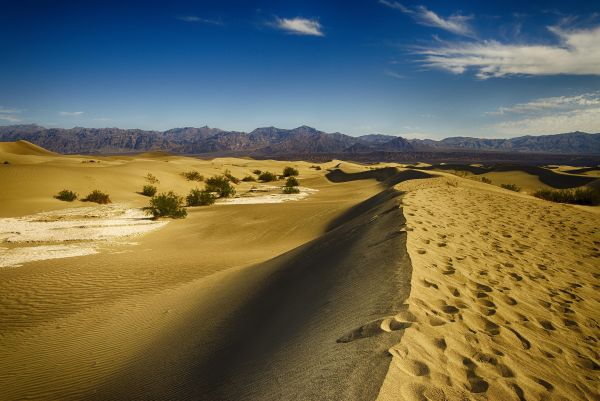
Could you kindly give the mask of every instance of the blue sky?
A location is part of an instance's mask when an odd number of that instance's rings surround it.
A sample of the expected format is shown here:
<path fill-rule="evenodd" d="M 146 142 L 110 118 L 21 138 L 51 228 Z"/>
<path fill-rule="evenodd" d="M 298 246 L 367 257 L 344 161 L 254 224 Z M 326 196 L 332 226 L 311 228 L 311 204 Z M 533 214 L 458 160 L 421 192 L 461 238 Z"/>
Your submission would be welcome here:
<path fill-rule="evenodd" d="M 0 125 L 34 123 L 49 127 L 110 127 L 156 129 L 207 125 L 224 129 L 247 131 L 263 126 L 290 128 L 306 124 L 327 131 L 355 135 L 378 133 L 420 138 L 441 138 L 450 136 L 505 137 L 573 131 L 600 132 L 600 3 L 589 1 L 554 2 L 550 1 L 454 2 L 373 0 L 365 1 L 138 1 L 19 1 L 5 2 L 0 13 L 1 54 L 0 73 Z"/>

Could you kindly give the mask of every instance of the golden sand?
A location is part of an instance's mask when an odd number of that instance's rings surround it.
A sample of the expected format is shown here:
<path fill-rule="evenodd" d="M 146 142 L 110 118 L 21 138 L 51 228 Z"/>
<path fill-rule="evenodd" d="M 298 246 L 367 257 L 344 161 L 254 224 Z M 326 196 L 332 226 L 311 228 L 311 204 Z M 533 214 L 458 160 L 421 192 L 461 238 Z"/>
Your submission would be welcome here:
<path fill-rule="evenodd" d="M 393 359 L 378 400 L 593 400 L 597 398 L 600 383 L 598 346 L 600 299 L 599 293 L 600 263 L 600 219 L 597 208 L 584 208 L 555 204 L 465 179 L 444 176 L 440 178 L 402 183 L 397 188 L 408 192 L 403 199 L 404 212 L 407 219 L 408 249 L 413 266 L 409 307 L 413 321 L 399 344 L 391 349 Z"/>

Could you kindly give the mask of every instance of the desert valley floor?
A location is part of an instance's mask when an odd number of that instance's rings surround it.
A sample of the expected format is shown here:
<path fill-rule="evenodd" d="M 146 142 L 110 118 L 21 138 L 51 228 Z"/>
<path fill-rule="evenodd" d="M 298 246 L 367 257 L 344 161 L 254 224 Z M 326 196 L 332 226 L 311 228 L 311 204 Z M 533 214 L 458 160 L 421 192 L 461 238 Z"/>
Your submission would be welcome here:
<path fill-rule="evenodd" d="M 600 207 L 555 204 L 530 196 L 535 189 L 599 184 L 598 169 L 574 172 L 565 166 L 534 170 L 507 169 L 481 174 L 391 163 L 367 165 L 341 161 L 322 163 L 223 158 L 209 160 L 155 153 L 121 156 L 59 155 L 22 141 L 0 144 L 0 182 L 0 400 L 139 399 L 260 400 L 598 400 L 600 396 Z M 180 173 L 195 169 L 207 178 L 227 171 L 241 179 L 257 169 L 280 173 L 286 165 L 299 169 L 300 195 L 281 196 L 281 183 L 242 182 L 236 186 L 238 197 L 209 206 L 188 208 L 188 218 L 151 220 L 141 212 L 149 198 L 139 194 L 148 172 L 157 178 L 159 192 L 172 191 L 184 196 L 200 183 L 188 182 Z M 83 195 L 97 188 L 110 194 L 112 205 L 59 201 L 52 196 L 66 188 Z M 524 189 L 517 193 L 497 186 L 514 183 Z"/>

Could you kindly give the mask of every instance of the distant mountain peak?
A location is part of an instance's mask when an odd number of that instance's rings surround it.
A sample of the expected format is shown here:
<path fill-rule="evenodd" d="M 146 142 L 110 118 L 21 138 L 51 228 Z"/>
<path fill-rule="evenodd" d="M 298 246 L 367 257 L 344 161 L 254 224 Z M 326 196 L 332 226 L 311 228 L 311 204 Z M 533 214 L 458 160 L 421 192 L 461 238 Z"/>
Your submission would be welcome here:
<path fill-rule="evenodd" d="M 174 128 L 166 131 L 150 131 L 134 129 L 74 127 L 70 129 L 45 128 L 33 123 L 0 127 L 0 141 L 26 140 L 50 150 L 62 153 L 121 153 L 157 151 L 185 154 L 205 154 L 284 155 L 334 154 L 375 152 L 404 153 L 419 151 L 435 152 L 446 151 L 471 151 L 526 152 L 572 154 L 600 154 L 600 134 L 590 134 L 578 131 L 555 135 L 531 136 L 503 139 L 474 138 L 461 136 L 445 138 L 439 141 L 428 139 L 406 139 L 400 136 L 372 134 L 355 137 L 339 133 L 327 133 L 306 125 L 291 129 L 281 129 L 273 126 L 258 128 L 249 133 L 223 130 L 206 126 Z"/>

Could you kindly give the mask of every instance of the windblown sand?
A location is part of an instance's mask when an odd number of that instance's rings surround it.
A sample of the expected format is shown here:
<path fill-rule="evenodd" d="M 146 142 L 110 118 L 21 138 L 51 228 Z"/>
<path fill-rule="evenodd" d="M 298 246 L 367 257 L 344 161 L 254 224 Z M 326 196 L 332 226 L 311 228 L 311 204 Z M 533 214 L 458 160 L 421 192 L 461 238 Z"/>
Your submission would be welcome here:
<path fill-rule="evenodd" d="M 547 202 L 464 179 L 443 177 L 402 183 L 397 188 L 407 192 L 403 199 L 408 235 L 407 245 L 413 266 L 408 319 L 410 323 L 400 343 L 390 350 L 393 357 L 388 374 L 379 394 L 379 400 L 596 400 L 599 396 L 600 370 L 599 340 L 600 298 L 600 220 L 597 208 L 579 208 Z"/>
<path fill-rule="evenodd" d="M 439 172 L 440 178 L 420 179 L 427 174 L 406 169 L 398 190 L 407 191 L 403 198 L 386 183 L 398 170 L 374 171 L 374 167 L 400 167 L 383 163 L 373 166 L 334 161 L 313 168 L 313 163 L 225 158 L 206 160 L 157 154 L 105 157 L 57 155 L 27 143 L 0 144 L 0 157 L 11 162 L 0 167 L 1 262 L 9 267 L 0 270 L 0 399 L 208 399 L 212 400 L 373 399 L 378 392 L 380 400 L 598 400 L 599 373 L 598 342 L 600 227 L 598 208 L 559 205 Z M 257 170 L 279 172 L 288 164 L 300 170 L 300 194 L 281 194 L 280 186 L 243 182 L 236 186 L 238 197 L 223 205 L 189 208 L 187 219 L 156 223 L 139 214 L 149 199 L 139 194 L 149 172 L 159 178 L 158 192 L 174 191 L 182 196 L 204 184 L 185 180 L 181 172 L 195 170 L 207 177 L 229 171 L 239 179 Z M 66 187 L 84 195 L 95 188 L 108 192 L 116 205 L 90 208 L 89 203 L 58 201 L 52 196 Z M 531 177 L 497 175 L 496 181 L 522 179 L 523 188 L 540 185 Z M 359 173 L 351 180 L 337 169 L 337 181 L 325 177 L 327 170 L 339 167 L 346 173 Z M 135 234 L 135 246 L 126 241 Z"/>

